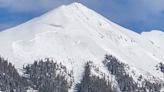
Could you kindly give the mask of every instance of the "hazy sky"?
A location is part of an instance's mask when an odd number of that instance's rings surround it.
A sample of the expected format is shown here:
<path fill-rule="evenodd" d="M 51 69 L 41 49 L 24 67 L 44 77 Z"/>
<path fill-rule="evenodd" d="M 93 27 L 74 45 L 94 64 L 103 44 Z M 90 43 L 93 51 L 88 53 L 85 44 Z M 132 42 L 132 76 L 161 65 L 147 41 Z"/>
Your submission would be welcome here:
<path fill-rule="evenodd" d="M 15 26 L 26 21 L 31 19 L 37 16 L 39 16 L 46 12 L 55 8 L 63 4 L 68 4 L 74 2 L 80 2 L 92 9 L 101 14 L 110 20 L 124 27 L 128 28 L 137 32 L 148 31 L 156 29 L 159 30 L 164 31 L 164 0 L 0 0 L 0 30 Z"/>

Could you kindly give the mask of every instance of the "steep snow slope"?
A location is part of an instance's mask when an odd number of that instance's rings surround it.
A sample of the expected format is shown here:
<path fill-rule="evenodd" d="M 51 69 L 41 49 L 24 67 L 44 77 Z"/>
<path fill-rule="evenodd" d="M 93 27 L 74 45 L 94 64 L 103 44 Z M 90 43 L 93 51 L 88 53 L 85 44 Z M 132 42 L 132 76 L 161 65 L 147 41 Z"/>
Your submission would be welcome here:
<path fill-rule="evenodd" d="M 143 32 L 142 35 L 146 38 L 150 40 L 152 44 L 153 44 L 160 49 L 163 49 L 164 51 L 164 33 L 161 31 L 157 30 L 153 30 L 150 32 Z"/>
<path fill-rule="evenodd" d="M 58 61 L 62 61 L 62 63 L 66 65 L 68 69 L 73 69 L 75 78 L 75 82 L 80 81 L 84 68 L 83 68 L 85 63 L 90 60 L 94 62 L 94 64 L 98 66 L 103 72 L 107 73 L 105 68 L 101 61 L 104 59 L 104 54 L 111 54 L 116 57 L 121 61 L 131 66 L 131 68 L 128 72 L 135 70 L 137 76 L 144 73 L 145 77 L 152 78 L 150 75 L 152 75 L 160 79 L 164 80 L 164 76 L 161 72 L 156 70 L 156 65 L 164 60 L 164 53 L 148 40 L 144 37 L 130 30 L 124 28 L 108 20 L 102 16 L 91 10 L 81 4 L 77 3 L 74 3 L 70 5 L 64 5 L 43 15 L 25 23 L 13 28 L 0 32 L 0 55 L 4 56 L 10 60 L 18 68 L 22 68 L 23 64 L 30 63 L 37 59 L 44 58 L 48 57 L 56 59 Z"/>

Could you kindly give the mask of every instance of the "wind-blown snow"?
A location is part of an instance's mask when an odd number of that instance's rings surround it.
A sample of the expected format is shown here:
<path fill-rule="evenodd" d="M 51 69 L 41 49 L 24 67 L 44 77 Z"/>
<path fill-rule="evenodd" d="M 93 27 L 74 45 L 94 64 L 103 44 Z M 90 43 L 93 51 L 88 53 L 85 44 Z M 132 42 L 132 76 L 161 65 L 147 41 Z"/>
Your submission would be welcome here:
<path fill-rule="evenodd" d="M 70 69 L 73 69 L 75 74 L 75 82 L 79 82 L 83 73 L 84 66 L 87 61 L 93 61 L 96 66 L 97 64 L 100 68 L 104 69 L 101 61 L 104 59 L 104 54 L 111 54 L 117 57 L 119 60 L 128 64 L 135 70 L 146 75 L 148 71 L 152 75 L 160 79 L 164 78 L 163 74 L 155 69 L 155 66 L 160 62 L 164 62 L 164 56 L 163 51 L 157 47 L 164 49 L 164 44 L 160 44 L 163 40 L 164 37 L 155 36 L 156 37 L 151 40 L 157 42 L 157 45 L 155 45 L 149 40 L 146 38 L 150 36 L 149 35 L 145 37 L 130 30 L 124 28 L 108 20 L 102 16 L 91 10 L 81 4 L 77 3 L 74 3 L 70 5 L 64 5 L 43 15 L 25 23 L 13 28 L 0 32 L 0 55 L 4 56 L 10 60 L 16 67 L 21 68 L 23 64 L 30 63 L 37 59 L 50 57 L 62 62 L 64 64 Z M 161 42 L 159 43 L 157 38 L 159 37 Z"/>

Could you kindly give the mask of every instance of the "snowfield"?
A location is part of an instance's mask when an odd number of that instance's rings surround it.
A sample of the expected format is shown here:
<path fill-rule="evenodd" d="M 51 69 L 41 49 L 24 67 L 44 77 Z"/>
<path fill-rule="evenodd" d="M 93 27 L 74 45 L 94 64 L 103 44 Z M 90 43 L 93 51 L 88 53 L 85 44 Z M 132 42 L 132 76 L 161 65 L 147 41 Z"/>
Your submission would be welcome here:
<path fill-rule="evenodd" d="M 108 20 L 102 16 L 93 11 L 89 9 L 85 6 L 79 3 L 74 3 L 70 5 L 64 5 L 41 16 L 33 19 L 25 23 L 10 29 L 0 32 L 0 55 L 3 56 L 13 63 L 17 68 L 21 68 L 25 64 L 33 63 L 33 61 L 42 58 L 52 58 L 57 61 L 61 62 L 69 69 L 74 71 L 75 83 L 73 84 L 79 83 L 82 77 L 81 77 L 84 71 L 84 66 L 87 61 L 93 61 L 94 65 L 100 68 L 100 71 L 108 75 L 107 70 L 102 63 L 106 54 L 114 55 L 119 61 L 129 65 L 131 67 L 126 71 L 137 81 L 138 75 L 143 75 L 143 77 L 153 82 L 156 81 L 164 81 L 164 74 L 156 69 L 156 65 L 160 62 L 164 62 L 164 33 L 159 31 L 144 32 L 141 35 L 132 31 L 122 27 Z M 93 76 L 98 74 L 93 71 Z M 73 91 L 73 87 L 70 91 Z"/>
<path fill-rule="evenodd" d="M 140 35 L 142 35 L 146 38 L 150 40 L 152 44 L 153 44 L 158 48 L 161 50 L 162 48 L 164 51 L 164 33 L 161 31 L 157 30 L 153 30 L 150 32 L 144 32 Z"/>

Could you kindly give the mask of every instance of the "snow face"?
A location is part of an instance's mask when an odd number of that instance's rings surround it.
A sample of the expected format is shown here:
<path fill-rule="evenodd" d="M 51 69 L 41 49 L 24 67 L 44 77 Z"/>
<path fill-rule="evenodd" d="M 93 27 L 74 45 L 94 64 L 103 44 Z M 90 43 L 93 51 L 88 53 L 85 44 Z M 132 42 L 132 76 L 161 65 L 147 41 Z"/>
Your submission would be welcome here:
<path fill-rule="evenodd" d="M 157 30 L 153 30 L 150 32 L 143 32 L 142 35 L 143 36 L 151 41 L 151 43 L 155 45 L 157 48 L 162 49 L 164 50 L 164 33 L 161 31 Z"/>
<path fill-rule="evenodd" d="M 157 43 L 157 46 L 146 38 L 150 36 L 143 36 L 132 31 L 124 28 L 108 20 L 102 16 L 84 6 L 84 5 L 78 3 L 74 3 L 69 5 L 64 5 L 41 16 L 33 19 L 25 23 L 13 28 L 0 32 L 0 54 L 5 57 L 9 59 L 17 68 L 21 68 L 24 64 L 29 63 L 33 63 L 33 61 L 37 59 L 50 57 L 62 62 L 64 64 L 70 69 L 73 69 L 75 76 L 75 82 L 79 82 L 83 73 L 84 69 L 83 68 L 86 62 L 90 60 L 102 70 L 107 71 L 103 67 L 102 61 L 105 54 L 111 54 L 116 57 L 121 61 L 129 64 L 132 69 L 137 71 L 138 75 L 141 73 L 147 75 L 148 71 L 152 75 L 158 78 L 163 80 L 164 76 L 161 72 L 157 71 L 155 67 L 158 63 L 164 61 L 164 56 L 163 51 L 156 46 L 164 47 L 164 45 L 160 44 L 163 40 L 163 36 L 157 36 L 151 39 L 159 41 L 156 38 L 161 38 L 160 42 Z"/>

